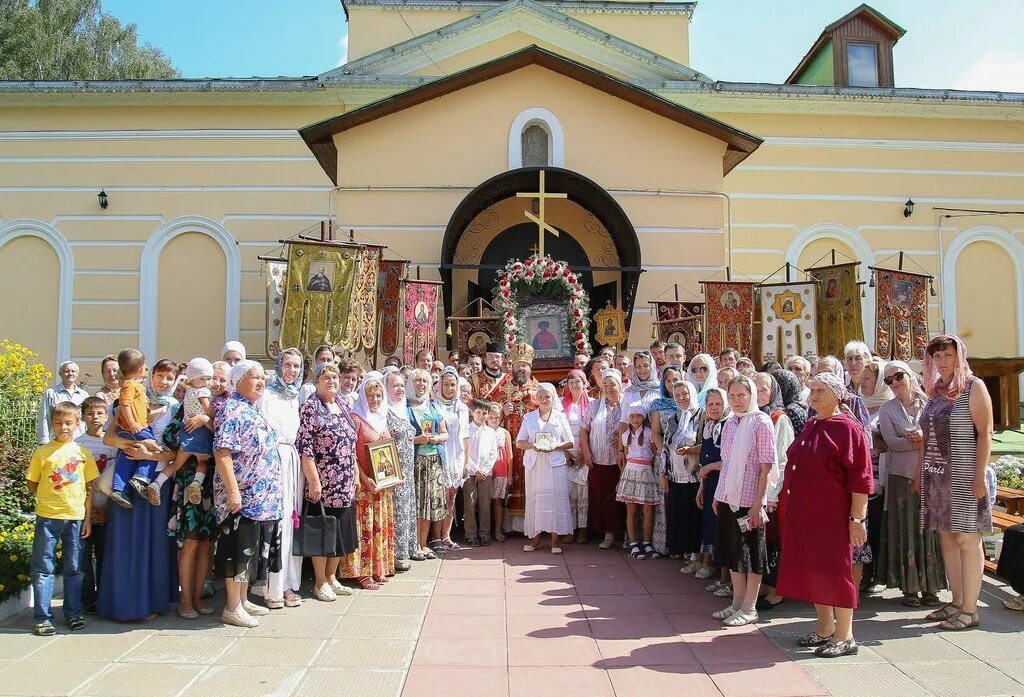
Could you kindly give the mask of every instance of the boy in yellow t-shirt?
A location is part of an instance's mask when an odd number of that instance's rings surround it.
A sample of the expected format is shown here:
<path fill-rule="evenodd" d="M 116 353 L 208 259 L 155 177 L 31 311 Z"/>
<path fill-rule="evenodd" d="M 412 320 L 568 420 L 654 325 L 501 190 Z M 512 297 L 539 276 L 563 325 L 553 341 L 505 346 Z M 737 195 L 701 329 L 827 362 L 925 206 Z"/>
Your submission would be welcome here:
<path fill-rule="evenodd" d="M 98 474 L 96 463 L 87 449 L 73 441 L 81 418 L 79 409 L 74 403 L 60 403 L 53 407 L 50 419 L 51 430 L 54 440 L 38 448 L 33 454 L 26 476 L 28 489 L 37 496 L 35 532 L 31 560 L 31 574 L 34 597 L 35 635 L 48 636 L 55 634 L 51 605 L 55 567 L 55 551 L 59 540 L 62 544 L 64 590 L 63 611 L 66 625 L 73 631 L 85 627 L 81 603 L 83 573 L 80 569 L 80 539 L 89 537 L 92 485 Z"/>

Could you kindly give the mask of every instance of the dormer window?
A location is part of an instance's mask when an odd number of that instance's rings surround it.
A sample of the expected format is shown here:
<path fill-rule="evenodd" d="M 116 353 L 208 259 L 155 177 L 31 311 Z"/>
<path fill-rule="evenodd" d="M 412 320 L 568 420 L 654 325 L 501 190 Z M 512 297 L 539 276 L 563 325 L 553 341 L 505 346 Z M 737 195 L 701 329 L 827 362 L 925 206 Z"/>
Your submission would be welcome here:
<path fill-rule="evenodd" d="M 848 85 L 859 87 L 877 87 L 879 83 L 878 60 L 878 45 L 874 43 L 858 43 L 852 42 L 846 44 L 847 54 Z"/>

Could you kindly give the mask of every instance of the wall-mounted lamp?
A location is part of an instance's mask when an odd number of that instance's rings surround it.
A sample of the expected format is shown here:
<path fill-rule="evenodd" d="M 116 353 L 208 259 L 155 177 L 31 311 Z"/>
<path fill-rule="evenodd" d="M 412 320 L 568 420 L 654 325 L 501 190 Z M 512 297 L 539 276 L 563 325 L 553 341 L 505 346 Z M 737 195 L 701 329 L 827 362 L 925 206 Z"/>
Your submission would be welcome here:
<path fill-rule="evenodd" d="M 904 217 L 907 218 L 911 217 L 913 213 L 915 205 L 914 201 L 908 197 L 903 213 Z"/>
<path fill-rule="evenodd" d="M 99 205 L 101 209 L 107 209 L 109 204 L 108 196 L 102 188 L 98 195 L 98 199 Z"/>

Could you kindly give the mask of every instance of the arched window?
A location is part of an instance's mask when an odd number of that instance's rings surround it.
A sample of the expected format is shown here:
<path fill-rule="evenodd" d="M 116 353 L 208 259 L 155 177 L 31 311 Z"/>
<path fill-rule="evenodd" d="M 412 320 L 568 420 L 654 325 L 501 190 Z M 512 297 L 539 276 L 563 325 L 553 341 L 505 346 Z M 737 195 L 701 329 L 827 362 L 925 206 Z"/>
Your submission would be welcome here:
<path fill-rule="evenodd" d="M 521 136 L 522 160 L 522 167 L 546 167 L 551 165 L 550 156 L 550 137 L 548 132 L 541 124 L 533 123 L 526 126 L 523 130 Z"/>
<path fill-rule="evenodd" d="M 508 149 L 508 168 L 511 170 L 523 167 L 565 167 L 565 136 L 561 124 L 556 116 L 545 108 L 533 107 L 520 112 L 513 121 L 509 130 Z"/>

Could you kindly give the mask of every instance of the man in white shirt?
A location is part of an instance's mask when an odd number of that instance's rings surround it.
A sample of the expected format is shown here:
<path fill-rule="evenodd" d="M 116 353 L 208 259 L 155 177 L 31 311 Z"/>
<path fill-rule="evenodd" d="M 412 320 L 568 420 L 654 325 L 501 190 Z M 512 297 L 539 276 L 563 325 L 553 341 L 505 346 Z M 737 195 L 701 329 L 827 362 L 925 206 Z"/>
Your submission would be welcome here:
<path fill-rule="evenodd" d="M 60 364 L 58 371 L 60 382 L 45 390 L 40 409 L 38 429 L 39 444 L 47 444 L 53 439 L 50 430 L 50 420 L 52 409 L 56 404 L 64 402 L 71 402 L 80 407 L 83 402 L 90 396 L 88 392 L 81 388 L 77 383 L 80 372 L 78 364 L 72 361 L 66 361 Z M 79 420 L 79 425 L 74 437 L 79 436 L 85 432 L 85 424 L 83 420 Z"/>

